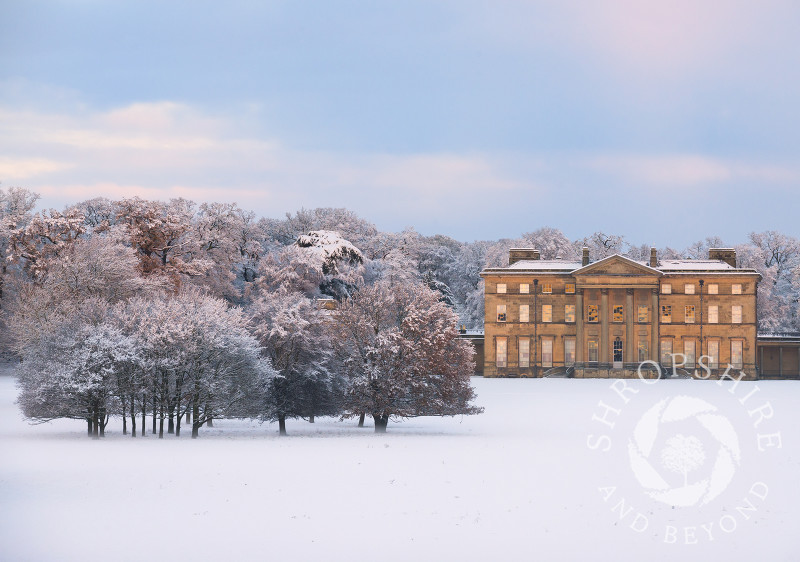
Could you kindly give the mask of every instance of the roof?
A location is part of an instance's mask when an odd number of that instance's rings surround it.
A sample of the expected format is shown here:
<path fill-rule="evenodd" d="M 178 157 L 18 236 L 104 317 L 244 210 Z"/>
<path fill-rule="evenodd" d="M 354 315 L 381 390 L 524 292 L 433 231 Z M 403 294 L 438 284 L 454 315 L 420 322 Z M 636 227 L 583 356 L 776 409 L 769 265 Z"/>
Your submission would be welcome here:
<path fill-rule="evenodd" d="M 725 262 L 718 260 L 701 260 L 661 260 L 657 268 L 662 271 L 737 271 L 737 269 Z"/>
<path fill-rule="evenodd" d="M 495 269 L 500 269 L 551 270 L 572 271 L 581 267 L 581 263 L 563 260 L 520 260 L 505 268 L 492 268 Z"/>
<path fill-rule="evenodd" d="M 508 266 L 502 267 L 485 268 L 481 274 L 514 274 L 534 272 L 547 273 L 568 273 L 573 274 L 581 272 L 603 262 L 614 259 L 621 260 L 657 273 L 674 274 L 696 274 L 702 272 L 718 274 L 724 273 L 735 274 L 748 274 L 759 275 L 754 269 L 735 268 L 723 261 L 702 259 L 661 260 L 656 268 L 651 268 L 648 261 L 633 260 L 625 256 L 615 254 L 593 262 L 584 267 L 581 262 L 562 260 L 519 260 Z"/>
<path fill-rule="evenodd" d="M 759 332 L 757 335 L 757 343 L 764 343 L 771 342 L 778 343 L 800 343 L 800 332 L 786 332 L 782 333 L 772 332 Z"/>

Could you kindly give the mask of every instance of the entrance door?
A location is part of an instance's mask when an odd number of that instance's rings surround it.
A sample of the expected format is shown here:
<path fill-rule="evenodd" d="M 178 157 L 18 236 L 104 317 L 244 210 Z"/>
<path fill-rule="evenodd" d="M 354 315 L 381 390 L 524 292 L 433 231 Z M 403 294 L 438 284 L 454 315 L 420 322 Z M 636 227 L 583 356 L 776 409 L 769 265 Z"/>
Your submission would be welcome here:
<path fill-rule="evenodd" d="M 613 361 L 614 363 L 613 368 L 618 369 L 622 369 L 623 357 L 623 343 L 620 337 L 616 337 L 613 343 Z"/>

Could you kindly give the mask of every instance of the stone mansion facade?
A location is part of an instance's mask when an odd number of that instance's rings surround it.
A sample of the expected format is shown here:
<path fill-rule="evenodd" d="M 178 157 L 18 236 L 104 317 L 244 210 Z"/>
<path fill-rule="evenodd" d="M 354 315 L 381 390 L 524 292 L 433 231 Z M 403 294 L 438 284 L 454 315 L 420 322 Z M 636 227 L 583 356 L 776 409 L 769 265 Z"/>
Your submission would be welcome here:
<path fill-rule="evenodd" d="M 755 270 L 736 268 L 736 252 L 732 249 L 710 249 L 708 260 L 659 260 L 654 247 L 648 262 L 635 261 L 618 254 L 590 263 L 588 249 L 584 248 L 581 262 L 559 260 L 541 260 L 537 249 L 511 249 L 508 267 L 486 268 L 481 274 L 485 281 L 485 330 L 483 375 L 489 377 L 538 377 L 552 375 L 583 377 L 634 377 L 643 361 L 649 376 L 656 376 L 656 364 L 671 371 L 673 365 L 686 375 L 696 370 L 704 376 L 718 377 L 731 364 L 733 377 L 740 372 L 755 376 L 757 325 L 756 292 L 760 276 Z"/>

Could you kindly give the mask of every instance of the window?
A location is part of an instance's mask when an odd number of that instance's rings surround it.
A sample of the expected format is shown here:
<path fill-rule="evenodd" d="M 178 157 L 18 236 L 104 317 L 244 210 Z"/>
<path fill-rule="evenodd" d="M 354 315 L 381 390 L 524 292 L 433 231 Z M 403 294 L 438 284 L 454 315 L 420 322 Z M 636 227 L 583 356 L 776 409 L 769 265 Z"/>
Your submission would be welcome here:
<path fill-rule="evenodd" d="M 671 305 L 661 305 L 661 323 L 671 323 Z"/>
<path fill-rule="evenodd" d="M 552 283 L 543 283 L 542 286 L 542 293 L 548 294 L 552 293 Z"/>
<path fill-rule="evenodd" d="M 733 284 L 731 287 L 731 294 L 742 294 L 742 285 L 740 284 Z"/>
<path fill-rule="evenodd" d="M 708 308 L 708 320 L 709 324 L 716 324 L 719 322 L 718 307 L 717 305 L 710 305 Z"/>
<path fill-rule="evenodd" d="M 506 305 L 497 305 L 497 322 L 506 322 Z"/>
<path fill-rule="evenodd" d="M 530 339 L 526 338 L 519 339 L 519 368 L 526 368 L 530 367 Z"/>
<path fill-rule="evenodd" d="M 553 367 L 553 338 L 542 338 L 542 367 Z"/>
<path fill-rule="evenodd" d="M 623 322 L 623 306 L 621 305 L 615 305 L 613 308 L 613 322 Z"/>
<path fill-rule="evenodd" d="M 552 322 L 552 305 L 543 305 L 542 308 L 542 322 Z"/>
<path fill-rule="evenodd" d="M 576 320 L 576 305 L 572 305 L 568 304 L 569 305 L 565 305 L 565 323 L 574 323 Z"/>
<path fill-rule="evenodd" d="M 661 287 L 661 293 L 664 294 L 671 294 L 672 292 L 671 288 L 671 284 L 662 284 Z"/>
<path fill-rule="evenodd" d="M 507 337 L 498 337 L 496 340 L 496 366 L 499 368 L 503 368 L 507 367 Z"/>
<path fill-rule="evenodd" d="M 648 360 L 648 343 L 646 339 L 640 339 L 638 342 L 638 361 L 641 362 Z"/>
<path fill-rule="evenodd" d="M 742 305 L 733 305 L 731 312 L 731 323 L 738 324 L 742 323 Z"/>
<path fill-rule="evenodd" d="M 521 323 L 525 323 L 529 322 L 529 305 L 520 305 L 519 310 L 519 320 Z"/>
<path fill-rule="evenodd" d="M 731 367 L 738 369 L 743 369 L 743 344 L 742 340 L 731 340 Z"/>
<path fill-rule="evenodd" d="M 598 316 L 598 305 L 588 305 L 588 322 L 593 323 L 597 323 L 599 319 Z"/>
<path fill-rule="evenodd" d="M 695 294 L 695 285 L 693 284 L 685 284 L 684 287 L 684 293 L 687 294 Z"/>
<path fill-rule="evenodd" d="M 598 344 L 597 340 L 590 339 L 588 342 L 588 361 L 591 363 L 598 363 Z"/>
<path fill-rule="evenodd" d="M 708 347 L 708 351 L 707 355 L 709 359 L 707 364 L 709 368 L 714 369 L 719 368 L 719 340 L 713 339 L 708 341 L 707 345 Z"/>
<path fill-rule="evenodd" d="M 684 366 L 688 368 L 695 368 L 695 340 L 684 340 Z"/>
<path fill-rule="evenodd" d="M 573 283 L 566 283 L 565 288 L 565 293 L 568 294 L 574 294 L 575 292 L 575 284 Z"/>
<path fill-rule="evenodd" d="M 672 340 L 666 339 L 661 341 L 661 363 L 665 365 L 672 365 Z"/>
<path fill-rule="evenodd" d="M 648 308 L 647 306 L 639 305 L 637 311 L 638 309 L 638 322 L 643 323 L 647 323 L 648 321 Z"/>
<path fill-rule="evenodd" d="M 713 295 L 719 294 L 718 293 L 718 284 L 709 284 L 708 287 L 708 294 Z"/>
<path fill-rule="evenodd" d="M 574 365 L 575 361 L 576 341 L 574 338 L 566 338 L 564 342 L 565 348 L 565 365 L 568 366 Z"/>
<path fill-rule="evenodd" d="M 507 291 L 507 285 L 504 283 L 498 283 L 496 287 L 496 293 L 499 294 L 505 294 Z"/>
<path fill-rule="evenodd" d="M 520 287 L 519 292 L 522 294 L 528 294 L 530 291 L 530 285 L 526 283 L 522 284 L 520 284 Z"/>
<path fill-rule="evenodd" d="M 613 343 L 613 361 L 616 363 L 621 363 L 623 360 L 623 343 L 620 337 L 616 337 Z"/>
<path fill-rule="evenodd" d="M 695 305 L 686 305 L 685 308 L 685 323 L 695 323 Z"/>

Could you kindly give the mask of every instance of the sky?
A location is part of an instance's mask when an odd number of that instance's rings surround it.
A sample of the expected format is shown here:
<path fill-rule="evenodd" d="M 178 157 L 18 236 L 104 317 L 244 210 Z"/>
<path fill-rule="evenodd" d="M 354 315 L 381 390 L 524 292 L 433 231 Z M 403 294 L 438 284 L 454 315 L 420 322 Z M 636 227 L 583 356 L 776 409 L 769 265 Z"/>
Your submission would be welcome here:
<path fill-rule="evenodd" d="M 622 234 L 632 243 L 682 247 L 708 236 L 720 236 L 728 245 L 744 242 L 750 231 L 777 230 L 800 237 L 800 105 L 800 3 L 792 1 L 678 0 L 667 2 L 632 0 L 584 1 L 552 0 L 216 1 L 1 0 L 0 5 L 0 187 L 21 186 L 41 194 L 40 208 L 57 208 L 97 196 L 234 202 L 265 217 L 281 217 L 305 207 L 347 207 L 389 232 L 411 227 L 426 235 L 445 234 L 463 241 L 512 237 L 548 225 L 576 240 L 597 231 Z"/>

